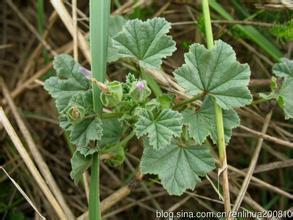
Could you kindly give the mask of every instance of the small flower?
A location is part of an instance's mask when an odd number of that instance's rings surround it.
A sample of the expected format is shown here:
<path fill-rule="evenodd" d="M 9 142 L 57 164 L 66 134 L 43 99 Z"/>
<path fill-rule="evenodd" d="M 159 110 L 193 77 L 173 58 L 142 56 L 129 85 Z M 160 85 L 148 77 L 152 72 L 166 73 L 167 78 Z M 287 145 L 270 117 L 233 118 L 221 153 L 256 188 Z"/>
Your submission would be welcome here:
<path fill-rule="evenodd" d="M 80 66 L 79 68 L 79 72 L 83 74 L 87 79 L 91 79 L 93 76 L 92 72 L 84 67 Z"/>
<path fill-rule="evenodd" d="M 145 89 L 145 85 L 143 81 L 139 81 L 138 83 L 137 81 L 136 88 L 140 90 L 144 90 Z"/>
<path fill-rule="evenodd" d="M 151 94 L 151 90 L 148 88 L 147 83 L 145 80 L 140 80 L 142 81 L 133 82 L 130 89 L 129 94 L 135 102 L 140 103 L 141 103 L 145 102 L 150 95 Z"/>

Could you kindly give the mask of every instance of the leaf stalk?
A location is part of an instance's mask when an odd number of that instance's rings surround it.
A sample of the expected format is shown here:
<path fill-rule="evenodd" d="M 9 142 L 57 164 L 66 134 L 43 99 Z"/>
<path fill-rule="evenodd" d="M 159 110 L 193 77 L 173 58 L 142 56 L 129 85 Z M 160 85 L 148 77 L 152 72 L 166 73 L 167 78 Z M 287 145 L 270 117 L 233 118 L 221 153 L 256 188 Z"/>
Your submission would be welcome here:
<path fill-rule="evenodd" d="M 197 100 L 202 99 L 205 95 L 205 93 L 200 93 L 202 94 L 199 94 L 183 101 L 174 106 L 175 111 L 176 110 L 180 109 L 185 106 Z"/>
<path fill-rule="evenodd" d="M 154 78 L 146 73 L 145 72 L 144 68 L 142 67 L 140 67 L 140 70 L 142 78 L 147 81 L 147 82 L 151 89 L 154 93 L 156 97 L 159 97 L 163 95 L 161 94 L 163 94 L 161 89 L 157 82 L 156 82 Z"/>

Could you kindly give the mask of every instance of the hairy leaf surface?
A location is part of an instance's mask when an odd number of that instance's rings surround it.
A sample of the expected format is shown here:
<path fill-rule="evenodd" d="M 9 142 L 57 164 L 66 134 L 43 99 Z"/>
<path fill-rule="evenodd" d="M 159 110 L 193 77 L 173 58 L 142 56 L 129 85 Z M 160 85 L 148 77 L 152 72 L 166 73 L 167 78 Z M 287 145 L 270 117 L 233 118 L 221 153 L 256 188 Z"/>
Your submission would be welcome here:
<path fill-rule="evenodd" d="M 137 137 L 141 137 L 147 135 L 150 143 L 155 149 L 164 148 L 170 144 L 173 137 L 177 137 L 181 134 L 182 126 L 182 115 L 178 112 L 168 109 L 163 110 L 160 112 L 155 114 L 151 111 L 144 109 L 142 109 L 139 115 L 139 119 L 135 125 L 135 130 Z"/>
<path fill-rule="evenodd" d="M 101 144 L 102 146 L 111 145 L 115 144 L 119 142 L 121 138 L 123 133 L 123 129 L 120 122 L 116 119 L 104 119 L 102 120 L 103 134 L 101 140 Z"/>
<path fill-rule="evenodd" d="M 89 90 L 89 91 L 84 92 L 75 94 L 71 99 L 68 105 L 70 107 L 75 107 L 73 106 L 79 107 L 83 107 L 85 110 L 85 114 L 87 115 L 92 114 L 94 113 L 93 108 L 93 100 L 92 91 Z"/>
<path fill-rule="evenodd" d="M 293 118 L 293 61 L 286 58 L 282 58 L 281 61 L 273 66 L 273 72 L 276 76 L 283 77 L 284 79 L 279 92 L 277 99 L 280 106 L 283 110 L 285 115 L 285 119 L 288 119 Z"/>
<path fill-rule="evenodd" d="M 71 162 L 72 170 L 70 174 L 71 177 L 74 181 L 76 185 L 81 179 L 82 177 L 82 175 L 90 166 L 92 162 L 92 156 L 86 157 L 79 152 L 80 151 L 75 151 L 71 159 Z"/>
<path fill-rule="evenodd" d="M 249 66 L 246 64 L 240 64 L 236 59 L 235 53 L 231 46 L 220 40 L 216 40 L 213 49 L 206 49 L 203 45 L 197 44 L 191 45 L 189 52 L 185 54 L 185 64 L 179 68 L 174 72 L 176 80 L 185 90 L 188 95 L 197 95 L 202 93 L 206 93 L 211 96 L 215 97 L 217 104 L 224 109 L 230 109 L 243 106 L 248 104 L 251 102 L 252 98 L 247 86 L 249 82 L 250 72 Z"/>
<path fill-rule="evenodd" d="M 217 141 L 217 135 L 215 117 L 215 113 L 214 104 L 211 97 L 207 97 L 198 112 L 190 109 L 187 109 L 182 113 L 183 117 L 183 123 L 188 126 L 189 133 L 192 138 L 199 144 L 203 143 L 209 134 L 215 144 Z M 232 129 L 240 125 L 240 120 L 237 114 L 234 110 L 224 110 L 223 113 L 224 126 L 225 138 L 226 143 L 228 143 L 231 137 L 232 133 Z"/>
<path fill-rule="evenodd" d="M 167 35 L 171 27 L 170 23 L 163 18 L 154 18 L 143 21 L 136 19 L 128 21 L 123 27 L 123 30 L 117 35 L 113 39 L 113 45 L 118 51 L 117 57 L 122 58 L 129 58 L 134 60 L 144 67 L 151 68 L 159 69 L 162 63 L 162 59 L 167 57 L 171 55 L 176 50 L 175 43 L 170 36 Z"/>
<path fill-rule="evenodd" d="M 281 87 L 278 99 L 278 101 L 280 105 L 283 109 L 285 115 L 285 119 L 288 119 L 293 118 L 293 77 L 292 77 L 285 79 Z"/>
<path fill-rule="evenodd" d="M 275 64 L 273 67 L 273 72 L 276 76 L 281 77 L 287 78 L 288 77 L 293 77 L 293 61 L 286 58 L 282 58 L 281 60 L 280 58 L 280 63 Z"/>
<path fill-rule="evenodd" d="M 108 50 L 108 62 L 113 62 L 119 59 L 120 57 L 117 50 L 113 45 L 113 37 L 115 36 L 122 30 L 123 26 L 127 21 L 124 17 L 120 16 L 110 16 L 109 23 L 109 31 Z"/>
<path fill-rule="evenodd" d="M 102 123 L 100 119 L 92 117 L 92 118 L 85 119 L 73 125 L 71 133 L 71 142 L 77 146 L 78 147 L 87 147 L 91 140 L 92 141 L 97 141 L 101 140 L 102 134 Z"/>
<path fill-rule="evenodd" d="M 197 184 L 202 180 L 199 178 L 204 176 L 210 171 L 215 168 L 214 161 L 211 155 L 207 145 L 195 145 L 183 147 L 179 147 L 172 142 L 169 146 L 163 149 L 156 150 L 149 146 L 145 147 L 140 166 L 141 170 L 143 174 L 157 174 L 159 177 L 163 186 L 167 191 L 171 195 L 180 195 L 184 193 L 187 189 L 193 190 Z"/>
<path fill-rule="evenodd" d="M 67 107 L 70 100 L 73 96 L 80 92 L 85 92 L 90 89 L 90 84 L 88 80 L 79 72 L 80 65 L 74 61 L 72 57 L 66 54 L 62 54 L 54 57 L 53 66 L 56 71 L 57 77 L 51 77 L 45 81 L 45 88 L 49 93 L 55 100 L 56 106 L 59 112 L 61 112 Z"/>

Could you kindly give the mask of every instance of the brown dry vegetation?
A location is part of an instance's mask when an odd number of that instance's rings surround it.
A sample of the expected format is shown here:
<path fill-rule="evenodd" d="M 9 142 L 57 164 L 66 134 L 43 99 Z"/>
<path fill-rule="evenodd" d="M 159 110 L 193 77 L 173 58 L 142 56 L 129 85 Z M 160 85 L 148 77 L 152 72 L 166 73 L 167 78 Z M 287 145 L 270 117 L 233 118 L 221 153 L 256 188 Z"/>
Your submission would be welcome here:
<path fill-rule="evenodd" d="M 36 11 L 36 1 L 28 0 L 23 1 L 3 0 L 0 3 L 0 76 L 3 80 L 0 87 L 0 103 L 5 112 L 0 113 L 2 124 L 7 116 L 16 133 L 7 134 L 7 123 L 2 127 L 0 122 L 0 155 L 1 165 L 21 187 L 39 211 L 48 219 L 58 219 L 58 210 L 71 218 L 80 216 L 87 211 L 87 200 L 84 186 L 74 184 L 69 175 L 71 152 L 64 133 L 58 126 L 57 113 L 53 102 L 42 86 L 43 80 L 52 74 L 51 61 L 54 54 L 61 53 L 72 53 L 73 47 L 71 34 L 60 18 L 56 10 L 49 1 L 45 1 L 45 33 L 38 32 L 38 17 Z M 234 130 L 232 139 L 227 149 L 228 156 L 231 202 L 235 202 L 251 161 L 258 161 L 243 201 L 241 207 L 252 211 L 275 210 L 286 210 L 291 208 L 293 196 L 292 153 L 293 144 L 292 121 L 285 121 L 281 110 L 274 103 L 253 105 L 238 110 L 241 120 L 241 126 Z M 223 211 L 223 203 L 217 194 L 217 172 L 211 172 L 193 192 L 188 192 L 180 197 L 169 196 L 160 185 L 156 184 L 154 175 L 141 179 L 137 170 L 142 147 L 139 141 L 133 139 L 129 145 L 127 159 L 121 168 L 113 168 L 102 162 L 101 169 L 101 195 L 104 219 L 154 219 L 154 210 L 161 209 L 171 211 Z M 214 39 L 221 38 L 232 45 L 240 62 L 249 64 L 252 71 L 251 89 L 257 100 L 257 91 L 269 91 L 272 64 L 276 61 L 255 44 L 233 28 L 233 23 L 252 24 L 265 34 L 271 42 L 275 44 L 284 55 L 290 58 L 293 44 L 288 40 L 272 36 L 269 31 L 274 22 L 281 23 L 292 19 L 292 12 L 282 4 L 271 5 L 264 1 L 244 1 L 250 14 L 258 13 L 251 23 L 243 21 L 231 1 L 221 1 L 225 9 L 237 19 L 230 22 L 223 21 L 216 12 L 212 11 Z M 163 16 L 173 24 L 172 34 L 177 43 L 177 52 L 164 63 L 164 71 L 168 74 L 183 63 L 183 54 L 186 50 L 186 45 L 193 42 L 205 43 L 201 21 L 201 5 L 192 1 L 156 1 L 148 0 L 132 1 L 120 1 L 120 7 L 113 3 L 112 14 L 146 18 L 156 16 Z M 0 171 L 0 216 L 4 219 L 38 219 L 39 217 L 30 204 L 21 195 L 5 173 Z M 84 38 L 88 30 L 88 1 L 78 1 L 78 27 Z M 110 64 L 108 71 L 109 78 L 123 80 L 129 69 L 121 64 Z M 79 49 L 79 62 L 86 66 L 89 65 L 83 51 Z M 71 1 L 64 1 L 64 5 L 71 17 Z M 257 154 L 258 158 L 252 159 L 258 143 L 262 150 Z M 42 182 L 47 181 L 47 195 L 41 188 Z M 25 149 L 29 154 L 20 154 L 18 149 Z M 274 110 L 271 120 L 268 116 L 270 108 Z M 263 131 L 264 124 L 269 126 Z M 49 193 L 53 198 L 50 202 Z M 67 21 L 72 23 L 72 17 Z M 171 87 L 165 83 L 165 87 Z M 38 167 L 42 164 L 43 168 Z"/>

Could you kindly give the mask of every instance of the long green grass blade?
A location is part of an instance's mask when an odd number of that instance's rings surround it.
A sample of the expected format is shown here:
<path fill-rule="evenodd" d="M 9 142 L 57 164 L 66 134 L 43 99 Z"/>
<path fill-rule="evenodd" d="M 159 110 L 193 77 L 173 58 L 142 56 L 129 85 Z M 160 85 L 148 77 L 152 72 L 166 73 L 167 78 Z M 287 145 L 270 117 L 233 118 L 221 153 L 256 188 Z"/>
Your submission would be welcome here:
<path fill-rule="evenodd" d="M 252 26 L 235 25 L 235 27 L 243 33 L 250 39 L 253 41 L 265 51 L 276 61 L 278 61 L 283 55 L 281 51 L 253 26 Z M 228 20 L 233 20 L 235 19 L 215 0 L 210 0 L 209 3 L 210 7 L 212 8 L 225 19 Z"/>
<path fill-rule="evenodd" d="M 90 0 L 90 37 L 91 59 L 91 69 L 93 73 L 94 78 L 99 81 L 104 82 L 106 74 L 107 55 L 108 45 L 108 26 L 110 11 L 110 0 Z M 89 201 L 89 220 L 100 220 L 101 218 L 100 204 L 99 179 L 99 153 L 95 153 L 93 156 L 93 160 L 91 168 L 90 190 Z M 97 87 L 93 85 L 93 100 L 94 110 L 101 115 L 102 111 L 102 105 L 100 99 L 100 91 Z"/>
<path fill-rule="evenodd" d="M 110 10 L 110 0 L 90 0 L 90 39 L 91 57 L 92 61 L 91 68 L 94 78 L 101 82 L 105 82 L 106 70 L 107 55 L 108 45 L 108 26 Z M 94 107 L 96 112 L 101 112 L 102 108 L 102 105 L 99 98 L 100 94 L 100 90 L 95 86 L 93 86 L 93 97 Z"/>
<path fill-rule="evenodd" d="M 37 16 L 38 32 L 41 34 L 43 34 L 45 29 L 46 18 L 45 15 L 44 0 L 37 0 L 36 5 Z M 44 48 L 42 51 L 43 56 L 45 60 L 45 63 L 48 63 L 49 59 L 47 50 Z"/>

